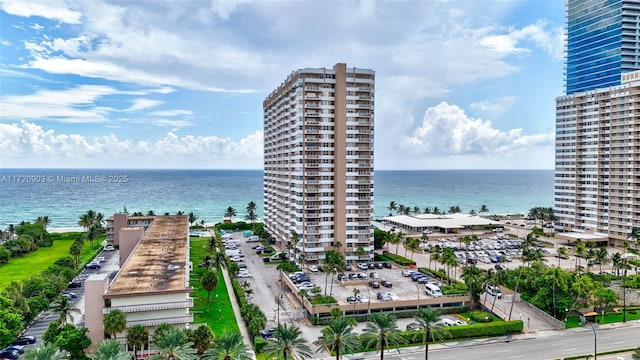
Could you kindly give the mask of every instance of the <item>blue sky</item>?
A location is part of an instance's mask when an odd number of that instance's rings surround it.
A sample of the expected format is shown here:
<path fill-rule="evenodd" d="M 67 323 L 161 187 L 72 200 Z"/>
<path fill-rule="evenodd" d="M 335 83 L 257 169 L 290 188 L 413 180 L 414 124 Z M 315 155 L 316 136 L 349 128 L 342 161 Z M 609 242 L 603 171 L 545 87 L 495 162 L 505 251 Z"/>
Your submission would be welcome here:
<path fill-rule="evenodd" d="M 494 0 L 440 1 L 292 1 L 211 0 L 207 1 L 0 0 L 0 167 L 48 168 L 53 167 L 262 169 L 262 100 L 293 70 L 306 67 L 331 67 L 338 62 L 376 70 L 375 169 L 553 169 L 555 98 L 562 94 L 564 6 L 561 0 L 514 1 Z"/>

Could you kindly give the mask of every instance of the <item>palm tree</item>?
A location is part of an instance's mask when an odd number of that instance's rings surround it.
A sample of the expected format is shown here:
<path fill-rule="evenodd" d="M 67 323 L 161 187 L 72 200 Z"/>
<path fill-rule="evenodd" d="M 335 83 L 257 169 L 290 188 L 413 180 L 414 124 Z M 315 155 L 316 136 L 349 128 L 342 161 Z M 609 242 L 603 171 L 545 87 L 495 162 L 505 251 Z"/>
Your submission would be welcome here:
<path fill-rule="evenodd" d="M 82 226 L 85 230 L 86 231 L 95 221 L 96 215 L 95 211 L 92 210 L 88 210 L 88 211 L 80 216 L 78 223 L 78 225 Z"/>
<path fill-rule="evenodd" d="M 88 240 L 89 240 L 91 248 L 93 248 L 93 241 L 97 239 L 98 238 L 100 234 L 100 230 L 97 224 L 93 223 L 88 227 L 86 232 L 83 236 Z"/>
<path fill-rule="evenodd" d="M 411 251 L 411 256 L 410 260 L 413 260 L 413 256 L 415 251 L 420 248 L 420 240 L 415 238 L 411 238 L 407 240 L 404 246 L 405 246 L 405 249 L 407 249 Z"/>
<path fill-rule="evenodd" d="M 133 347 L 134 357 L 136 357 L 136 348 L 141 350 L 144 346 L 149 340 L 149 331 L 145 326 L 141 325 L 135 325 L 128 329 L 126 339 L 127 339 L 127 343 Z"/>
<path fill-rule="evenodd" d="M 124 350 L 123 346 L 116 340 L 105 340 L 97 345 L 97 350 L 92 352 L 87 355 L 91 360 L 130 360 L 131 358 L 130 354 Z"/>
<path fill-rule="evenodd" d="M 312 354 L 312 350 L 307 343 L 307 340 L 302 337 L 302 333 L 296 325 L 279 324 L 273 334 L 273 338 L 267 344 L 264 348 L 264 351 L 271 356 L 279 357 L 280 352 L 282 355 L 284 360 L 295 359 L 295 358 L 306 359 L 311 358 Z"/>
<path fill-rule="evenodd" d="M 197 221 L 198 218 L 199 217 L 192 212 L 189 212 L 188 215 L 188 220 L 191 226 L 193 226 L 193 223 Z"/>
<path fill-rule="evenodd" d="M 146 216 L 155 216 L 155 212 L 153 210 L 149 210 L 146 214 Z"/>
<path fill-rule="evenodd" d="M 202 355 L 206 351 L 211 348 L 212 343 L 213 339 L 213 334 L 211 330 L 207 324 L 202 324 L 195 329 L 188 331 L 188 335 L 189 341 L 193 342 L 193 348 L 195 348 L 198 355 Z"/>
<path fill-rule="evenodd" d="M 212 343 L 212 347 L 205 351 L 201 359 L 204 360 L 248 360 L 252 359 L 248 346 L 243 343 L 242 336 L 238 333 L 232 333 L 228 334 L 226 333 L 222 335 L 215 337 Z"/>
<path fill-rule="evenodd" d="M 36 223 L 38 223 L 42 224 L 43 227 L 46 231 L 47 226 L 51 224 L 51 218 L 50 220 L 48 216 L 40 216 L 36 219 Z"/>
<path fill-rule="evenodd" d="M 586 246 L 582 240 L 578 238 L 574 243 L 575 247 L 574 253 L 576 257 L 576 269 L 578 269 L 580 262 L 580 258 L 585 256 L 586 250 Z"/>
<path fill-rule="evenodd" d="M 202 276 L 200 280 L 202 286 L 207 292 L 207 312 L 209 312 L 210 306 L 210 296 L 212 291 L 217 287 L 218 283 L 218 274 L 208 268 L 207 270 Z"/>
<path fill-rule="evenodd" d="M 255 233 L 255 220 L 257 219 L 256 210 L 257 207 L 255 202 L 253 201 L 252 201 L 247 204 L 246 212 L 247 211 L 246 219 L 250 221 L 252 225 L 252 229 Z"/>
<path fill-rule="evenodd" d="M 568 256 L 568 249 L 565 247 L 561 246 L 557 248 L 558 258 L 558 267 L 560 267 L 560 259 L 566 259 Z"/>
<path fill-rule="evenodd" d="M 400 344 L 402 339 L 400 331 L 398 330 L 395 316 L 388 313 L 381 313 L 373 313 L 363 332 L 368 338 L 367 346 L 373 346 L 380 350 L 380 359 L 384 360 L 384 351 L 389 346 L 396 346 Z"/>
<path fill-rule="evenodd" d="M 232 217 L 236 216 L 237 212 L 236 211 L 233 207 L 230 206 L 225 210 L 224 217 L 231 219 Z"/>
<path fill-rule="evenodd" d="M 126 327 L 126 314 L 120 310 L 116 309 L 112 309 L 110 312 L 103 317 L 103 323 L 104 331 L 111 337 L 115 339 L 117 334 L 118 333 L 123 331 Z"/>
<path fill-rule="evenodd" d="M 392 213 L 397 210 L 398 206 L 396 202 L 394 201 L 390 201 L 389 206 L 388 204 L 387 208 L 389 211 L 389 216 L 392 216 Z"/>
<path fill-rule="evenodd" d="M 196 352 L 192 347 L 193 344 L 189 341 L 184 331 L 175 328 L 171 328 L 159 336 L 156 337 L 152 346 L 155 351 L 156 349 L 156 354 L 149 358 L 152 360 L 193 360 L 197 359 Z"/>
<path fill-rule="evenodd" d="M 79 257 L 82 253 L 83 247 L 82 243 L 78 241 L 74 241 L 70 247 L 69 252 L 74 258 L 75 262 L 75 268 L 77 269 L 79 265 Z"/>
<path fill-rule="evenodd" d="M 551 282 L 552 288 L 553 313 L 554 317 L 557 317 L 557 308 L 556 303 L 557 295 L 558 291 L 566 291 L 569 285 L 568 273 L 564 271 L 559 267 L 555 267 L 548 269 L 544 276 L 545 279 Z"/>
<path fill-rule="evenodd" d="M 425 346 L 425 360 L 428 360 L 428 351 L 429 341 L 435 341 L 441 339 L 450 334 L 441 325 L 438 321 L 439 319 L 439 312 L 429 306 L 426 308 L 419 308 L 417 313 L 414 318 L 415 318 L 416 322 L 411 324 L 417 326 L 424 331 L 423 342 Z"/>
<path fill-rule="evenodd" d="M 396 233 L 395 238 L 393 242 L 396 246 L 396 257 L 398 254 L 399 244 L 404 242 L 404 239 L 405 233 L 401 231 L 400 231 Z"/>
<path fill-rule="evenodd" d="M 326 349 L 336 352 L 336 360 L 340 360 L 341 354 L 357 349 L 358 345 L 358 336 L 353 332 L 354 328 L 346 317 L 338 317 L 331 320 L 328 326 L 322 329 L 322 336 L 316 340 L 313 344 L 317 346 L 316 352 L 320 352 Z"/>
<path fill-rule="evenodd" d="M 418 206 L 414 206 L 412 210 L 413 214 L 420 214 L 421 211 L 419 207 Z"/>
<path fill-rule="evenodd" d="M 605 265 L 611 262 L 611 258 L 609 256 L 607 249 L 604 247 L 600 247 L 596 252 L 595 256 L 595 260 L 598 265 L 599 263 L 599 272 L 602 273 L 602 265 Z"/>
<path fill-rule="evenodd" d="M 59 314 L 60 317 L 58 321 L 60 321 L 63 325 L 67 323 L 67 319 L 69 319 L 72 324 L 74 321 L 72 314 L 73 313 L 81 314 L 81 311 L 77 308 L 73 307 L 72 302 L 66 297 L 60 296 L 54 303 L 51 309 L 52 312 Z"/>
<path fill-rule="evenodd" d="M 488 207 L 484 204 L 482 204 L 479 210 L 480 215 L 481 214 L 485 214 L 485 213 L 489 212 L 489 211 Z"/>
<path fill-rule="evenodd" d="M 67 358 L 55 345 L 50 343 L 42 342 L 39 347 L 27 349 L 22 357 L 26 360 L 63 360 Z M 121 359 L 112 359 L 115 360 L 129 360 L 122 357 Z"/>

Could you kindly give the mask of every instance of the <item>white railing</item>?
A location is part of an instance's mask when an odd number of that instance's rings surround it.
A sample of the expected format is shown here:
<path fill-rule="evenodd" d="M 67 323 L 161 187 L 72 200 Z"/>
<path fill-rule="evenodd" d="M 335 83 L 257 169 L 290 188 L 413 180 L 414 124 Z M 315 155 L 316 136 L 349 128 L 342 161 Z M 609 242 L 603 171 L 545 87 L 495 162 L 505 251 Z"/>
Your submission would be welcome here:
<path fill-rule="evenodd" d="M 155 319 L 143 320 L 131 321 L 127 321 L 126 327 L 130 328 L 136 325 L 141 325 L 146 327 L 157 326 L 165 323 L 170 325 L 179 324 L 187 324 L 193 322 L 193 315 L 191 314 L 186 316 L 169 318 Z"/>
<path fill-rule="evenodd" d="M 115 306 L 103 309 L 103 314 L 108 314 L 112 310 L 117 309 L 123 312 L 128 313 L 138 312 L 167 310 L 174 309 L 189 308 L 193 307 L 193 299 L 189 299 L 184 301 L 164 303 L 148 304 L 135 305 L 123 306 Z"/>

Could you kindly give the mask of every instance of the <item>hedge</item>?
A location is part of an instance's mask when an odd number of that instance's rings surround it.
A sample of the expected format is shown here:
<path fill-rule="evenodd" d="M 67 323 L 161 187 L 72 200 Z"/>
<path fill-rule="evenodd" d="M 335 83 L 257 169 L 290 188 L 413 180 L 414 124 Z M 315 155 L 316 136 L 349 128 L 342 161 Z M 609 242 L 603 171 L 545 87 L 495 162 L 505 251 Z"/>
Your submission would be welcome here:
<path fill-rule="evenodd" d="M 501 322 L 481 324 L 466 325 L 447 327 L 443 328 L 451 335 L 445 339 L 477 338 L 482 337 L 502 336 L 510 334 L 521 333 L 523 329 L 523 321 L 519 320 L 513 320 L 511 321 Z M 407 342 L 411 344 L 418 343 L 422 343 L 424 336 L 424 330 L 405 331 L 404 335 Z"/>
<path fill-rule="evenodd" d="M 374 256 L 374 260 L 377 261 L 392 261 L 399 265 L 404 266 L 416 265 L 416 262 L 398 255 L 393 254 L 389 253 L 385 253 L 381 255 L 379 254 L 375 254 Z"/>

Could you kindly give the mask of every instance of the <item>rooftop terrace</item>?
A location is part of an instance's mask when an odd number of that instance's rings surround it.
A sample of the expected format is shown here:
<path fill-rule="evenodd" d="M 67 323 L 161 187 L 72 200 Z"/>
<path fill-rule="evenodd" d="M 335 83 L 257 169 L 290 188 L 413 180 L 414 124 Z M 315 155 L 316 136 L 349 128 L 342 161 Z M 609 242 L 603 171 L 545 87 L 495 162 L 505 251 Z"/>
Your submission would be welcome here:
<path fill-rule="evenodd" d="M 107 292 L 106 297 L 116 296 L 148 294 L 156 292 L 168 292 L 185 290 L 188 283 L 188 274 L 185 267 L 188 262 L 188 220 L 187 216 L 170 215 L 172 216 L 157 216 L 137 246 L 126 261 L 116 276 Z"/>

